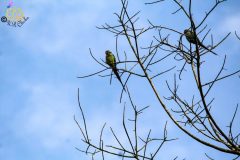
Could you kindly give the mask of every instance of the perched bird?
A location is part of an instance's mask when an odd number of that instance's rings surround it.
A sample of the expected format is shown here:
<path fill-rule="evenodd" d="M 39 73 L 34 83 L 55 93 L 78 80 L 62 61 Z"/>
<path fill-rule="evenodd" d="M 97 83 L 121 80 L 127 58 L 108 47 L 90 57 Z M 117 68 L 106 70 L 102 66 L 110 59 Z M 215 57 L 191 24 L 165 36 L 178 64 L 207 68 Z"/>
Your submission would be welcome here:
<path fill-rule="evenodd" d="M 194 32 L 188 29 L 186 29 L 185 31 L 184 29 L 184 34 L 189 43 L 196 44 L 197 44 L 203 48 L 216 55 L 217 55 L 217 54 L 202 44 L 200 40 L 198 38 L 194 33 Z"/>
<path fill-rule="evenodd" d="M 118 70 L 116 66 L 116 59 L 112 52 L 108 50 L 106 52 L 105 50 L 106 58 L 106 62 L 111 68 L 114 73 L 119 81 L 122 85 L 124 90 L 125 90 L 125 88 L 123 84 L 119 75 Z"/>

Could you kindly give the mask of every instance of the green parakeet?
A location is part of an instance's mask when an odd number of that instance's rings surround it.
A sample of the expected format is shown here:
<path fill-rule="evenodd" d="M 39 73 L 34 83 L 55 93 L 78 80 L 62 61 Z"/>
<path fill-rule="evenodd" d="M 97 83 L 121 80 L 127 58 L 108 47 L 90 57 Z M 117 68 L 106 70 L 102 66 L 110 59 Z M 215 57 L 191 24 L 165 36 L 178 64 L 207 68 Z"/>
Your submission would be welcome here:
<path fill-rule="evenodd" d="M 106 62 L 111 68 L 114 73 L 119 81 L 122 85 L 124 90 L 125 90 L 125 88 L 123 84 L 119 75 L 118 70 L 116 66 L 116 59 L 114 55 L 111 51 L 107 50 L 106 52 L 105 50 L 106 58 Z"/>
<path fill-rule="evenodd" d="M 185 31 L 184 29 L 184 34 L 189 43 L 196 44 L 197 44 L 203 48 L 216 55 L 218 55 L 216 53 L 212 51 L 202 44 L 200 40 L 199 40 L 197 36 L 196 38 L 194 32 L 188 29 L 186 29 Z"/>

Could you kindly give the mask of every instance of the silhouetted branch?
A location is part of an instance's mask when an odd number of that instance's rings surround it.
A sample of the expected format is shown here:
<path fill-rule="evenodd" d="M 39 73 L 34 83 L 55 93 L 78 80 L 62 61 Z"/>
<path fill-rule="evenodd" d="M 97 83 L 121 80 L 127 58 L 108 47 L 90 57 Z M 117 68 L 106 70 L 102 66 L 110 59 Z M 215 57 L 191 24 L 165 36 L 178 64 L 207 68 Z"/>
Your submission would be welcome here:
<path fill-rule="evenodd" d="M 178 9 L 172 13 L 184 12 L 183 13 L 190 25 L 185 29 L 191 31 L 193 37 L 187 37 L 185 31 L 179 31 L 175 29 L 161 25 L 155 25 L 149 19 L 147 26 L 141 27 L 138 23 L 140 11 L 130 14 L 128 10 L 128 0 L 120 0 L 122 6 L 119 13 L 115 13 L 117 24 L 112 25 L 107 23 L 98 28 L 108 31 L 116 36 L 116 47 L 117 63 L 119 72 L 125 81 L 123 86 L 127 89 L 126 93 L 121 91 L 120 102 L 124 93 L 127 95 L 134 115 L 132 119 L 127 119 L 125 113 L 126 104 L 124 104 L 122 125 L 129 147 L 125 147 L 112 128 L 110 128 L 115 140 L 118 142 L 118 146 L 108 145 L 104 145 L 102 137 L 104 126 L 100 136 L 100 141 L 98 146 L 94 145 L 87 136 L 86 130 L 86 126 L 83 128 L 77 123 L 80 128 L 84 141 L 88 146 L 86 153 L 89 153 L 88 149 L 93 147 L 92 155 L 95 155 L 101 151 L 104 160 L 104 153 L 120 156 L 123 158 L 143 159 L 154 159 L 164 143 L 172 140 L 167 138 L 167 130 L 165 125 L 163 138 L 151 138 L 151 128 L 145 139 L 138 136 L 138 120 L 139 116 L 148 106 L 140 109 L 134 104 L 127 84 L 131 77 L 136 77 L 146 79 L 152 90 L 160 105 L 175 125 L 187 135 L 196 141 L 202 144 L 224 153 L 229 153 L 239 157 L 240 153 L 240 146 L 239 139 L 240 133 L 234 134 L 232 130 L 235 130 L 233 123 L 237 116 L 237 107 L 230 121 L 228 134 L 214 117 L 211 109 L 214 105 L 215 98 L 208 95 L 213 89 L 216 83 L 240 73 L 240 69 L 233 72 L 222 75 L 225 68 L 227 55 L 225 54 L 221 67 L 217 73 L 209 68 L 209 72 L 215 75 L 213 78 L 203 83 L 206 77 L 203 73 L 203 66 L 209 63 L 213 63 L 208 60 L 208 56 L 217 55 L 216 58 L 221 58 L 221 54 L 214 52 L 229 36 L 230 32 L 217 42 L 214 42 L 214 38 L 211 34 L 212 29 L 206 24 L 208 18 L 219 5 L 227 0 L 215 0 L 213 6 L 207 11 L 202 19 L 196 23 L 193 8 L 195 1 L 190 0 L 186 1 L 176 0 L 172 0 Z M 166 97 L 157 90 L 159 83 L 155 84 L 156 78 L 162 76 L 166 73 L 169 73 L 174 71 L 173 82 L 173 86 L 166 80 L 166 85 L 171 95 Z M 190 100 L 180 93 L 181 80 L 184 80 L 185 73 L 191 76 L 194 81 L 196 89 L 189 89 L 187 96 L 191 95 Z M 94 57 L 90 49 L 90 54 L 95 61 L 105 69 L 86 76 L 78 77 L 84 78 L 96 75 L 110 69 L 103 60 L 101 61 Z M 152 141 L 161 141 L 153 153 L 148 153 L 148 147 Z M 120 37 L 124 39 L 128 44 L 128 48 L 121 53 L 119 50 Z M 155 68 L 167 61 L 172 65 L 166 70 L 161 72 Z M 152 39 L 147 40 L 142 36 L 147 33 L 153 33 Z M 133 136 L 127 126 L 128 122 L 134 123 L 133 128 Z M 165 0 L 159 0 L 145 3 L 154 5 Z M 206 46 L 205 42 L 207 39 L 211 40 L 211 44 Z M 174 105 L 170 107 L 167 101 L 171 101 Z M 141 40 L 144 40 L 146 46 L 142 46 Z M 235 32 L 236 37 L 240 40 L 239 35 Z M 114 150 L 113 152 L 109 151 L 106 147 Z M 212 159 L 207 154 L 206 154 L 207 159 Z M 103 77 L 110 76 L 113 74 L 109 74 Z M 171 40 L 174 36 L 175 41 Z"/>

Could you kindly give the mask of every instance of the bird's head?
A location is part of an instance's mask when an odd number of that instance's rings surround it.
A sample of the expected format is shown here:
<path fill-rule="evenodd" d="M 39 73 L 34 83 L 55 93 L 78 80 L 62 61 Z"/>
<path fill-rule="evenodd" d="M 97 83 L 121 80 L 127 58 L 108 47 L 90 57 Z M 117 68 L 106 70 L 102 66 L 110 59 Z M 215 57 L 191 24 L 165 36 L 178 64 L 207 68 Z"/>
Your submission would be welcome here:
<path fill-rule="evenodd" d="M 107 56 L 111 54 L 111 51 L 107 50 L 106 49 L 105 53 Z"/>
<path fill-rule="evenodd" d="M 190 31 L 187 29 L 185 29 L 184 31 L 184 35 L 185 34 Z"/>

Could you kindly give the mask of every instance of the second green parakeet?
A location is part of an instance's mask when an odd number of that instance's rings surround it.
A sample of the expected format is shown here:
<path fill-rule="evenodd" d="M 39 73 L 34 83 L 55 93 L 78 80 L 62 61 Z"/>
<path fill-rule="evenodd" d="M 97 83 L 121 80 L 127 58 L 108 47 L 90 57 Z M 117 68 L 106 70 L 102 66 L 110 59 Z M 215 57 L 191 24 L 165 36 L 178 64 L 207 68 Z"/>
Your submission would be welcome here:
<path fill-rule="evenodd" d="M 210 52 L 211 52 L 216 55 L 217 55 L 217 54 L 202 44 L 200 40 L 198 38 L 194 33 L 194 32 L 188 29 L 186 29 L 185 31 L 184 29 L 184 34 L 189 43 L 196 44 L 197 44 L 203 48 L 209 51 Z"/>

